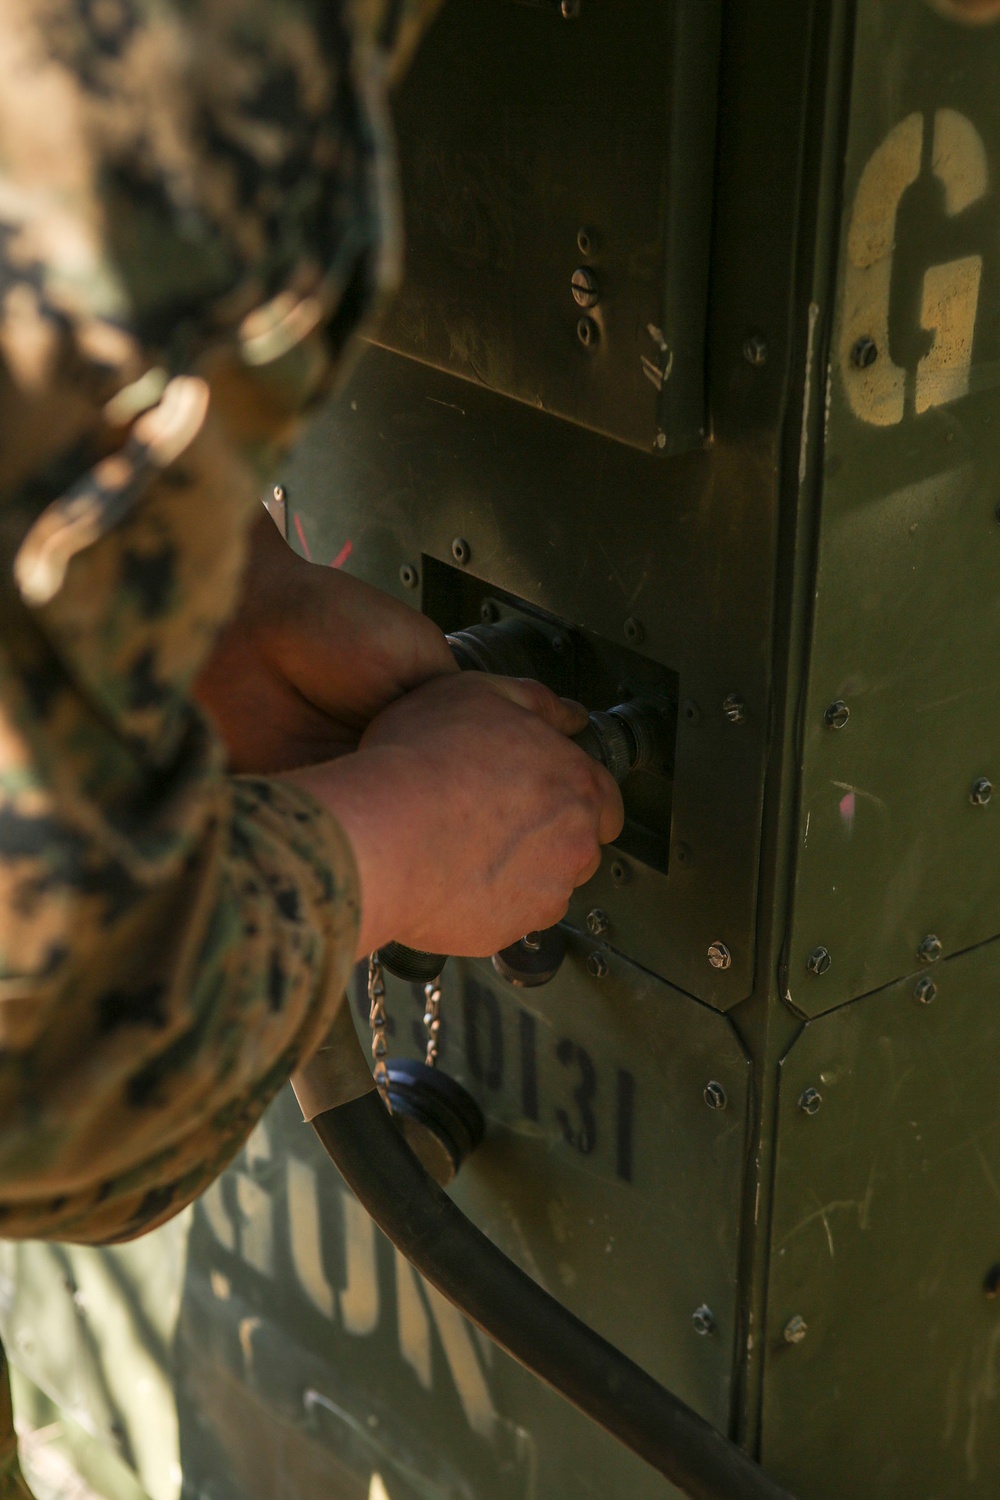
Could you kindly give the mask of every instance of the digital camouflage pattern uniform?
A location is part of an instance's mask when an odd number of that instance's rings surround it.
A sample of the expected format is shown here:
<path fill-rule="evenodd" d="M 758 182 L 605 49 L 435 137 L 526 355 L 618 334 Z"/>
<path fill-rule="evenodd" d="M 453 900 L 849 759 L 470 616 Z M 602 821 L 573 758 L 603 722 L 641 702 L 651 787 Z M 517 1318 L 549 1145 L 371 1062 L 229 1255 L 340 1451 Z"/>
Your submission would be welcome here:
<path fill-rule="evenodd" d="M 293 1066 L 319 1042 L 339 1002 L 358 934 L 357 887 L 352 855 L 336 822 L 303 792 L 267 778 L 226 778 L 219 746 L 187 691 L 237 597 L 248 530 L 272 465 L 302 414 L 328 387 L 352 332 L 397 275 L 398 241 L 384 107 L 386 88 L 434 5 L 427 0 L 1 0 L 0 22 L 0 1235 L 98 1242 L 135 1236 L 177 1212 L 221 1172 Z M 0 1496 L 23 1494 L 8 1418 L 0 1450 Z"/>

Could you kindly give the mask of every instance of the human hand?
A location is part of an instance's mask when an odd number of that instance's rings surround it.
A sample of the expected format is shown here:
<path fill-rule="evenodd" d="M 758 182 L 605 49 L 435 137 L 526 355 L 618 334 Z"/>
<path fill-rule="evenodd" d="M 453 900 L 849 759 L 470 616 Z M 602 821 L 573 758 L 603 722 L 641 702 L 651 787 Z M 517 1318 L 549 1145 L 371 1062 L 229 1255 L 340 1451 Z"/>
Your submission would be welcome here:
<path fill-rule="evenodd" d="M 254 527 L 241 606 L 225 629 L 195 685 L 193 694 L 212 716 L 228 749 L 230 769 L 239 773 L 273 773 L 328 760 L 355 748 L 367 724 L 390 702 L 434 676 L 458 672 L 442 632 L 423 615 L 353 576 L 306 562 L 289 548 L 266 513 Z"/>
<path fill-rule="evenodd" d="M 559 698 L 537 682 L 475 674 L 437 678 L 392 704 L 371 722 L 356 754 L 290 774 L 337 815 L 354 848 L 361 882 L 362 920 L 359 956 L 392 939 L 425 951 L 485 957 L 531 930 L 550 926 L 564 917 L 572 891 L 597 872 L 602 846 L 620 833 L 624 817 L 620 793 L 609 773 L 568 738 L 586 724 L 586 710 Z"/>

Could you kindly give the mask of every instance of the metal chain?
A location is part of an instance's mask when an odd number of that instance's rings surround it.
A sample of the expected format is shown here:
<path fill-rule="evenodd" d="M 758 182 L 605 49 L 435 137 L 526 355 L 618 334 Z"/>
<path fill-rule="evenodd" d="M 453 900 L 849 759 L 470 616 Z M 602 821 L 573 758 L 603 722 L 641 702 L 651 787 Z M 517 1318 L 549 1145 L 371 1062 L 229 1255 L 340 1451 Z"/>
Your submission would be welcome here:
<path fill-rule="evenodd" d="M 425 1002 L 424 1025 L 427 1035 L 425 1062 L 427 1067 L 434 1068 L 437 1062 L 439 1049 L 441 986 L 441 978 L 439 974 L 435 979 L 425 984 L 424 988 Z"/>
<path fill-rule="evenodd" d="M 385 989 L 382 967 L 377 952 L 372 952 L 369 957 L 368 976 L 369 1020 L 372 1036 L 371 1050 L 374 1063 L 374 1078 L 376 1086 L 387 1109 L 392 1112 L 389 1090 L 389 1079 L 386 1061 L 387 1053 L 386 1031 L 387 1019 L 384 1005 Z"/>

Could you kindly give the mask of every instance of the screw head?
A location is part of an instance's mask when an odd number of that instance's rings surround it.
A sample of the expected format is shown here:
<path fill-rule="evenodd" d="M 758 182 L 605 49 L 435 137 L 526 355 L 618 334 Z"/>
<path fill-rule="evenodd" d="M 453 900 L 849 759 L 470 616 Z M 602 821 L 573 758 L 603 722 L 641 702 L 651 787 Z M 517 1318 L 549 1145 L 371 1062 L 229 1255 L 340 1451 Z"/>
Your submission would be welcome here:
<path fill-rule="evenodd" d="M 577 321 L 577 336 L 580 343 L 585 347 L 590 347 L 598 341 L 599 333 L 598 326 L 592 318 L 584 316 Z"/>
<path fill-rule="evenodd" d="M 601 979 L 607 977 L 609 970 L 608 962 L 602 953 L 592 951 L 587 958 L 586 965 L 589 974 L 594 978 Z"/>
<path fill-rule="evenodd" d="M 809 953 L 806 963 L 807 971 L 818 976 L 825 974 L 830 968 L 832 961 L 829 951 L 824 946 L 818 946 Z"/>
<path fill-rule="evenodd" d="M 497 622 L 500 617 L 500 612 L 498 607 L 494 601 L 490 600 L 484 600 L 480 607 L 480 617 L 482 622 L 487 624 Z"/>
<path fill-rule="evenodd" d="M 631 876 L 631 871 L 629 865 L 624 861 L 620 859 L 614 859 L 609 868 L 612 881 L 616 886 L 622 886 L 627 884 Z"/>
<path fill-rule="evenodd" d="M 874 339 L 868 335 L 864 335 L 857 340 L 851 350 L 851 360 L 856 369 L 867 369 L 877 360 L 879 352 L 878 347 Z"/>
<path fill-rule="evenodd" d="M 766 362 L 768 355 L 768 346 L 765 339 L 757 333 L 747 338 L 743 346 L 743 356 L 747 363 L 753 367 L 759 368 Z"/>
<path fill-rule="evenodd" d="M 416 568 L 409 564 L 404 564 L 399 571 L 399 576 L 402 583 L 407 589 L 415 589 L 419 581 L 419 576 Z"/>
<path fill-rule="evenodd" d="M 275 484 L 272 489 L 272 498 L 274 502 L 279 505 L 285 505 L 287 497 L 285 487 L 280 484 Z"/>
<path fill-rule="evenodd" d="M 937 996 L 937 985 L 930 977 L 926 975 L 917 980 L 914 990 L 914 995 L 918 1002 L 929 1005 Z"/>
<path fill-rule="evenodd" d="M 602 937 L 607 934 L 609 927 L 609 919 L 606 912 L 599 908 L 594 908 L 586 915 L 586 924 L 588 932 L 595 937 Z"/>
<path fill-rule="evenodd" d="M 571 280 L 571 289 L 573 298 L 577 305 L 583 308 L 593 307 L 599 300 L 599 290 L 596 276 L 588 267 L 579 267 L 573 272 Z"/>
<path fill-rule="evenodd" d="M 842 700 L 836 700 L 827 707 L 824 714 L 824 722 L 827 728 L 838 730 L 846 726 L 850 717 L 850 710 L 847 704 Z"/>
<path fill-rule="evenodd" d="M 624 621 L 623 632 L 626 640 L 633 645 L 641 644 L 645 637 L 645 631 L 640 621 L 634 617 L 630 616 Z"/>
<path fill-rule="evenodd" d="M 822 1097 L 818 1090 L 812 1087 L 807 1087 L 800 1096 L 798 1102 L 798 1108 L 808 1115 L 813 1116 L 818 1112 L 822 1104 Z"/>
<path fill-rule="evenodd" d="M 725 1110 L 728 1100 L 724 1086 L 716 1080 L 710 1080 L 703 1092 L 703 1097 L 706 1104 L 711 1110 Z"/>
<path fill-rule="evenodd" d="M 726 944 L 720 941 L 711 943 L 707 954 L 710 965 L 716 970 L 726 970 L 732 965 L 732 955 Z"/>
<path fill-rule="evenodd" d="M 736 725 L 745 724 L 747 717 L 746 703 L 738 694 L 730 694 L 724 701 L 722 707 L 724 715 L 730 722 Z"/>
<path fill-rule="evenodd" d="M 991 799 L 993 788 L 989 778 L 981 777 L 974 782 L 970 792 L 970 802 L 975 806 L 985 806 Z"/>
<path fill-rule="evenodd" d="M 714 1315 L 708 1305 L 702 1304 L 692 1315 L 692 1324 L 696 1333 L 701 1336 L 709 1336 L 714 1332 L 716 1324 Z"/>
<path fill-rule="evenodd" d="M 471 555 L 471 550 L 468 542 L 463 537 L 455 537 L 451 545 L 452 555 L 459 564 L 464 566 L 469 562 Z"/>
<path fill-rule="evenodd" d="M 921 941 L 917 950 L 917 955 L 920 962 L 929 964 L 939 960 L 943 952 L 943 944 L 936 934 L 928 934 Z"/>
<path fill-rule="evenodd" d="M 801 1315 L 796 1314 L 789 1320 L 784 1329 L 783 1335 L 786 1342 L 794 1345 L 802 1342 L 806 1337 L 808 1330 L 808 1326 Z"/>

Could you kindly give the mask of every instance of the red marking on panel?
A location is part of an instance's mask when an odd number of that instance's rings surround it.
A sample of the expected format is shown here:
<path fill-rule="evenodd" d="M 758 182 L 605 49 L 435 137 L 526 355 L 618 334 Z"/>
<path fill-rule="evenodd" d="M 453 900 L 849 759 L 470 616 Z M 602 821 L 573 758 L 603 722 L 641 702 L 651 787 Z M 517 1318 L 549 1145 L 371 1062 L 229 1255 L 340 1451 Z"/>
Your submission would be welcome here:
<path fill-rule="evenodd" d="M 299 514 L 296 512 L 293 517 L 295 528 L 305 556 L 307 560 L 312 561 L 311 552 L 307 541 Z"/>
<path fill-rule="evenodd" d="M 337 555 L 332 561 L 330 565 L 333 568 L 338 569 L 347 561 L 351 554 L 353 549 L 353 544 L 351 540 L 348 540 Z"/>

